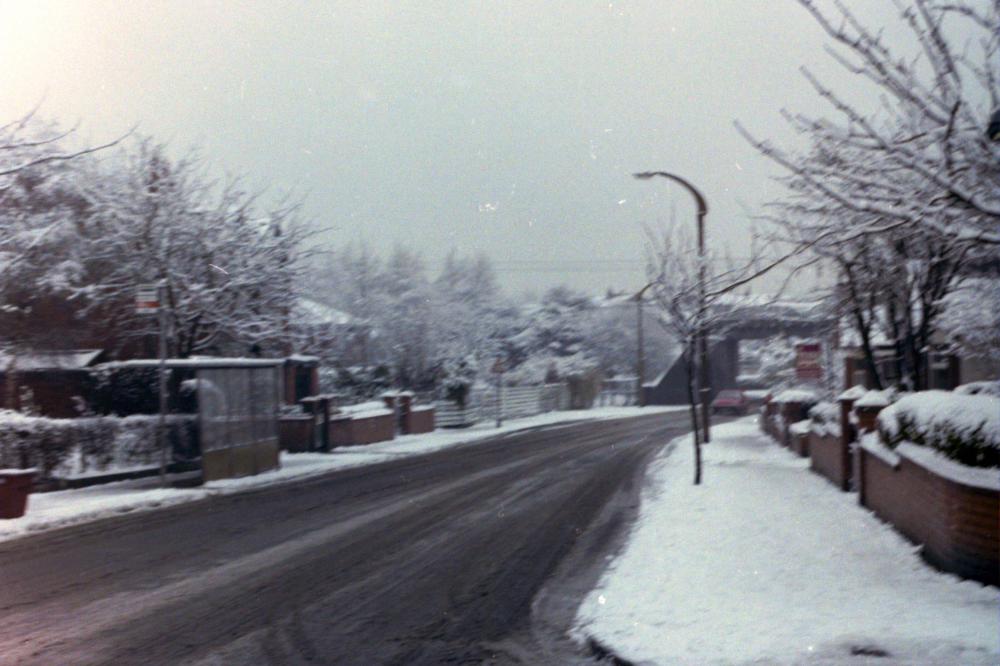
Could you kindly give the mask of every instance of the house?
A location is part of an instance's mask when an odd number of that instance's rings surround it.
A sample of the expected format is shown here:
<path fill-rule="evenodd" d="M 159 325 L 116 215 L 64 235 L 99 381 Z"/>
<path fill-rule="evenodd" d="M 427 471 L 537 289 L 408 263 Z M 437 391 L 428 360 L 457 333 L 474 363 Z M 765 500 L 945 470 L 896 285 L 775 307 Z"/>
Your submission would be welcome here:
<path fill-rule="evenodd" d="M 0 358 L 0 408 L 20 410 L 55 418 L 70 418 L 79 416 L 87 398 L 94 388 L 94 381 L 89 369 L 106 360 L 106 351 L 98 349 L 35 351 L 23 354 L 14 354 L 9 352 Z"/>

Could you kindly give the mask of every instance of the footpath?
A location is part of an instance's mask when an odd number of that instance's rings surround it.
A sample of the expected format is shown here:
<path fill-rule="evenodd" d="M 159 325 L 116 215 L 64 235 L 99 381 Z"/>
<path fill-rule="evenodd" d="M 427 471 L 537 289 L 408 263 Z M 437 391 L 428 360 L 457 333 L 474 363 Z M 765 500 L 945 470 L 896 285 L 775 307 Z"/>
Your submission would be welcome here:
<path fill-rule="evenodd" d="M 678 439 L 650 466 L 638 521 L 627 544 L 579 610 L 575 638 L 582 642 L 592 641 L 626 661 L 641 664 L 845 664 L 968 665 L 1000 663 L 1000 590 L 936 571 L 920 560 L 919 550 L 857 503 L 857 494 L 840 492 L 808 468 L 809 462 L 778 446 L 759 432 L 755 416 L 712 428 L 712 442 L 703 447 L 703 485 L 693 486 L 693 456 L 690 436 Z"/>

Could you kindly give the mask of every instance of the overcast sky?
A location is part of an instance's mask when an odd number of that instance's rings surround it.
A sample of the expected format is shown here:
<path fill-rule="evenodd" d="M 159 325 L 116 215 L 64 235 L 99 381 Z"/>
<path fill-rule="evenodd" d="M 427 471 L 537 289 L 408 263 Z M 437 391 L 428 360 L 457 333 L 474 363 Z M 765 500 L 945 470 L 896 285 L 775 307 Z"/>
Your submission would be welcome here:
<path fill-rule="evenodd" d="M 734 256 L 746 251 L 749 211 L 779 192 L 769 178 L 777 172 L 738 136 L 731 123 L 737 118 L 759 135 L 792 142 L 779 109 L 825 111 L 797 70 L 804 63 L 842 90 L 857 85 L 824 55 L 820 30 L 793 0 L 663 0 L 644 2 L 375 2 L 120 2 L 0 0 L 0 121 L 18 116 L 44 97 L 43 113 L 67 125 L 80 121 L 83 136 L 98 142 L 134 126 L 170 143 L 176 153 L 195 145 L 219 168 L 246 174 L 255 182 L 308 193 L 306 212 L 329 229 L 331 242 L 361 239 L 386 252 L 399 242 L 421 251 L 434 269 L 449 248 L 489 254 L 497 263 L 504 286 L 516 293 L 564 282 L 589 290 L 642 285 L 643 226 L 668 218 L 673 205 L 680 219 L 694 219 L 686 193 L 665 181 L 635 182 L 629 174 L 644 170 L 676 170 L 700 187 L 709 201 L 709 243 L 727 244 Z M 877 20 L 892 16 L 891 2 L 868 3 Z"/>

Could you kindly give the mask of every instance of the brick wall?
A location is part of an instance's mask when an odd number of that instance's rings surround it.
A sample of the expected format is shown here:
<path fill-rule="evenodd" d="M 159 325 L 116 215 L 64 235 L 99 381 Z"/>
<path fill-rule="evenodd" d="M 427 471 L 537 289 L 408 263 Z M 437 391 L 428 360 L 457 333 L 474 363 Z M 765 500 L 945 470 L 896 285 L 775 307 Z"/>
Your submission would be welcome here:
<path fill-rule="evenodd" d="M 311 414 L 307 416 L 282 416 L 279 420 L 279 440 L 281 449 L 290 452 L 302 452 L 314 450 L 315 441 L 315 417 Z"/>
<path fill-rule="evenodd" d="M 404 414 L 403 421 L 403 432 L 406 434 L 417 434 L 431 432 L 435 429 L 435 411 L 433 407 L 418 407 L 416 408 L 411 408 Z"/>
<path fill-rule="evenodd" d="M 813 471 L 828 479 L 842 490 L 846 491 L 850 489 L 852 464 L 850 452 L 850 444 L 841 437 L 827 434 L 821 435 L 814 432 L 809 434 L 810 440 L 809 449 L 811 461 L 810 466 Z"/>
<path fill-rule="evenodd" d="M 810 453 L 810 433 L 789 433 L 789 440 L 790 448 L 801 457 L 809 457 Z"/>
<path fill-rule="evenodd" d="M 902 534 L 915 543 L 923 545 L 921 553 L 925 560 L 942 570 L 994 585 L 1000 584 L 1000 493 L 963 484 L 940 476 L 903 455 L 899 455 L 898 463 L 893 465 L 864 448 L 859 446 L 860 501 L 882 519 L 893 524 Z"/>
<path fill-rule="evenodd" d="M 367 444 L 394 439 L 396 427 L 394 413 L 390 413 L 382 415 L 356 418 L 345 415 L 332 417 L 329 424 L 330 446 L 345 446 Z"/>

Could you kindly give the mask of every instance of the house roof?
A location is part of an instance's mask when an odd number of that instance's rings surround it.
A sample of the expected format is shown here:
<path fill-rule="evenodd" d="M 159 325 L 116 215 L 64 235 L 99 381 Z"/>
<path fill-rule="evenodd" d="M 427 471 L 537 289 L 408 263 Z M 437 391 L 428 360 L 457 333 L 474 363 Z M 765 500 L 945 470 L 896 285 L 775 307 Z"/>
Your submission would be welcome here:
<path fill-rule="evenodd" d="M 34 351 L 27 353 L 14 355 L 7 353 L 0 357 L 0 365 L 4 368 L 9 367 L 11 362 L 15 362 L 18 371 L 57 370 L 70 370 L 87 368 L 95 364 L 104 352 L 100 349 L 87 349 L 85 350 L 54 350 Z"/>
<path fill-rule="evenodd" d="M 163 364 L 168 368 L 186 368 L 197 369 L 220 368 L 264 368 L 281 366 L 286 359 L 280 358 L 275 359 L 232 357 L 196 357 L 181 359 L 166 359 Z M 161 362 L 157 359 L 133 359 L 131 360 L 106 363 L 101 367 L 112 368 L 157 368 Z"/>

